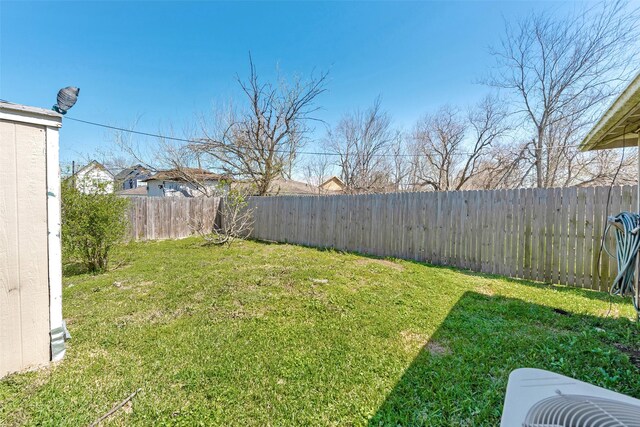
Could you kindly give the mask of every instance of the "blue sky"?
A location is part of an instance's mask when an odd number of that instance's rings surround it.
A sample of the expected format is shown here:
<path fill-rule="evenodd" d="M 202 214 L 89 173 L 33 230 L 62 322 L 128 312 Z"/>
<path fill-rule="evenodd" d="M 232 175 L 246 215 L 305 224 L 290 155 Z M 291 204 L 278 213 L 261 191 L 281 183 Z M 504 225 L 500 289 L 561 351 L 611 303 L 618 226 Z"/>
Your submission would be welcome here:
<path fill-rule="evenodd" d="M 464 105 L 478 101 L 489 89 L 475 82 L 489 71 L 493 62 L 487 50 L 502 34 L 504 20 L 512 21 L 534 10 L 549 9 L 562 13 L 576 4 L 545 2 L 240 2 L 13 2 L 0 0 L 0 100 L 50 108 L 59 88 L 70 85 L 81 87 L 80 99 L 68 116 L 127 128 L 140 115 L 136 130 L 155 132 L 171 125 L 178 129 L 211 109 L 213 103 L 240 98 L 235 77 L 247 75 L 249 51 L 262 77 L 273 78 L 277 66 L 286 75 L 329 71 L 328 91 L 318 99 L 320 118 L 332 124 L 343 113 L 370 105 L 379 94 L 398 127 L 408 128 L 420 116 L 444 104 Z M 109 146 L 109 135 L 105 130 L 66 120 L 61 133 L 61 158 L 68 162 Z M 321 128 L 313 136 L 322 136 Z"/>

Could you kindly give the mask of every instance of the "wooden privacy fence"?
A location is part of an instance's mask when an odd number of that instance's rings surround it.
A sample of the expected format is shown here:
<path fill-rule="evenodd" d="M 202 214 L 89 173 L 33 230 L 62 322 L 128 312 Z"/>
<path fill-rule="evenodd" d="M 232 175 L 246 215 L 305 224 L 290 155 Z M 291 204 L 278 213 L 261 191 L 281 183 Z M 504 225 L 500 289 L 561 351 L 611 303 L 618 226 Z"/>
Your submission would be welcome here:
<path fill-rule="evenodd" d="M 622 211 L 635 211 L 637 204 L 636 186 L 611 187 L 531 189 L 445 192 L 421 192 L 359 195 L 255 197 L 250 199 L 250 206 L 255 208 L 255 222 L 252 237 L 262 239 L 402 258 L 458 267 L 475 271 L 599 290 L 607 290 L 616 274 L 616 263 L 604 253 L 599 257 L 601 239 L 608 215 L 614 215 Z M 614 242 L 611 234 L 606 242 L 612 249 Z"/>
<path fill-rule="evenodd" d="M 211 229 L 216 221 L 220 221 L 219 210 L 220 198 L 189 198 L 167 197 L 131 197 L 128 213 L 129 227 L 129 237 L 134 240 L 153 240 L 185 238 L 195 233 L 190 224 L 193 219 L 203 220 L 204 229 Z"/>

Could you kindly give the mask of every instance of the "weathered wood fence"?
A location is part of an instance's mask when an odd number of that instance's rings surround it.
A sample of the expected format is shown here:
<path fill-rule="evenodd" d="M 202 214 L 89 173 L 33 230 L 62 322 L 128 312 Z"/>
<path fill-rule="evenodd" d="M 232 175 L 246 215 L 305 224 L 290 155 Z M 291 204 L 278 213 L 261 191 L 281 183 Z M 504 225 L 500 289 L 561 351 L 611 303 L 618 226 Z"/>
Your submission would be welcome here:
<path fill-rule="evenodd" d="M 163 198 L 157 197 L 131 197 L 128 214 L 130 238 L 134 240 L 153 240 L 185 238 L 195 233 L 192 227 L 193 219 L 202 219 L 205 228 L 211 229 L 214 223 L 219 220 L 219 208 L 220 198 L 187 198 L 167 197 Z"/>
<path fill-rule="evenodd" d="M 359 252 L 379 256 L 389 256 L 463 268 L 475 271 L 606 291 L 616 273 L 616 264 L 604 252 L 600 257 L 600 246 L 607 215 L 636 210 L 637 194 L 635 186 L 539 189 L 445 192 L 419 192 L 364 195 L 255 197 L 249 199 L 250 206 L 255 208 L 254 238 Z M 219 209 L 220 199 L 133 197 L 129 208 L 130 238 L 137 240 L 151 240 L 186 237 L 194 234 L 189 221 L 195 218 L 202 219 L 208 229 L 221 221 Z M 613 232 L 605 243 L 613 248 Z"/>
<path fill-rule="evenodd" d="M 497 190 L 481 191 L 399 193 L 366 195 L 257 197 L 250 198 L 250 205 L 256 208 L 253 238 L 353 251 L 380 256 L 389 256 L 463 268 L 481 272 L 600 290 L 608 289 L 616 271 L 615 263 L 604 253 L 599 257 L 601 240 L 607 217 L 625 210 L 636 211 L 637 195 L 635 186 L 615 187 Z M 606 243 L 613 248 L 611 236 Z"/>

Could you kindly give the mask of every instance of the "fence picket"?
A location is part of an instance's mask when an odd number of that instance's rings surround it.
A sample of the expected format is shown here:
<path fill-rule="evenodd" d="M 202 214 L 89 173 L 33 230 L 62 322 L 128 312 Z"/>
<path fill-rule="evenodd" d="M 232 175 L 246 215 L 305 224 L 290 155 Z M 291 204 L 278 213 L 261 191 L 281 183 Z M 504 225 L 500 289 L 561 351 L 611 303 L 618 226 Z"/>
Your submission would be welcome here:
<path fill-rule="evenodd" d="M 613 216 L 621 212 L 622 200 L 622 187 L 614 186 L 610 188 L 611 194 L 609 208 L 607 214 Z M 617 263 L 615 259 L 605 254 L 604 257 L 608 259 L 608 278 L 607 283 L 611 284 L 616 276 L 617 270 Z M 615 254 L 615 234 L 611 231 L 607 237 L 607 244 L 610 249 L 610 252 Z"/>
<path fill-rule="evenodd" d="M 515 276 L 515 262 L 516 258 L 513 253 L 512 248 L 514 244 L 513 241 L 515 235 L 514 230 L 514 209 L 516 192 L 505 190 L 505 230 L 504 263 L 505 261 L 504 275 L 511 277 Z"/>
<path fill-rule="evenodd" d="M 544 258 L 544 270 L 543 280 L 547 283 L 552 283 L 552 272 L 553 242 L 554 242 L 553 235 L 553 230 L 555 210 L 555 189 L 549 189 L 546 200 L 546 209 L 544 225 L 545 225 L 545 230 L 544 237 L 545 235 Z"/>
<path fill-rule="evenodd" d="M 592 270 L 593 278 L 595 285 L 595 289 L 604 290 L 606 285 L 602 278 L 601 267 L 603 258 L 606 258 L 607 255 L 603 253 L 602 240 L 602 234 L 604 230 L 604 226 L 603 217 L 606 216 L 607 188 L 603 187 L 595 189 L 595 197 L 596 201 L 595 206 L 603 207 L 594 213 L 594 237 L 598 237 L 593 242 L 594 252 L 593 250 Z"/>
<path fill-rule="evenodd" d="M 575 286 L 576 282 L 575 272 L 576 270 L 576 225 L 577 203 L 577 188 L 574 187 L 570 189 L 569 210 L 569 229 L 568 227 L 569 234 L 567 247 L 568 257 L 567 281 L 569 285 Z"/>
<path fill-rule="evenodd" d="M 534 189 L 525 189 L 525 205 L 524 203 L 525 210 L 523 228 L 522 228 L 524 243 L 523 251 L 524 259 L 523 278 L 528 279 L 532 279 L 532 233 L 533 211 L 535 208 L 533 195 Z"/>
<path fill-rule="evenodd" d="M 575 275 L 576 277 L 575 286 L 585 288 L 584 256 L 586 220 L 586 188 L 577 188 L 577 203 L 576 226 L 576 260 Z"/>
<path fill-rule="evenodd" d="M 570 188 L 563 188 L 561 193 L 561 204 L 562 208 L 558 214 L 560 215 L 560 222 L 559 235 L 561 240 L 560 245 L 560 255 L 559 278 L 558 283 L 563 284 L 567 284 L 568 266 L 568 250 L 567 246 L 569 237 L 569 222 Z"/>
<path fill-rule="evenodd" d="M 598 240 L 598 236 L 594 236 L 594 206 L 595 192 L 594 188 L 586 188 L 585 195 L 585 246 L 583 254 L 584 263 L 583 282 L 584 287 L 591 289 L 594 289 L 592 265 L 593 253 L 593 242 Z"/>

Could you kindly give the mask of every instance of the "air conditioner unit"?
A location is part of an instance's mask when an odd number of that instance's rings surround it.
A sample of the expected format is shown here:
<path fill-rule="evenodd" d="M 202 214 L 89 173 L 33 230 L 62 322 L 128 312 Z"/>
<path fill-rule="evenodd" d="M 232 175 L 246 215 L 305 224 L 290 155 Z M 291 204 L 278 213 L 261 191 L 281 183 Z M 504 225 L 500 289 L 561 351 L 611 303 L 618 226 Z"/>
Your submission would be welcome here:
<path fill-rule="evenodd" d="M 514 370 L 509 377 L 501 423 L 501 427 L 633 427 L 640 427 L 640 400 L 564 376 L 540 369 L 523 368 Z"/>

